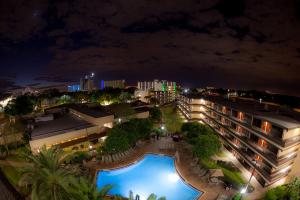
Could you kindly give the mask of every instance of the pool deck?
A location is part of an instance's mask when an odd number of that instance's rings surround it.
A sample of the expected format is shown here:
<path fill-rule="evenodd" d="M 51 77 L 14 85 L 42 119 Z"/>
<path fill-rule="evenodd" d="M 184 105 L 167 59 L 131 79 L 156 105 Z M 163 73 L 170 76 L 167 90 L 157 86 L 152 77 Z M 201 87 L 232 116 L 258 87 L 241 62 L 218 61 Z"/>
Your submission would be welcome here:
<path fill-rule="evenodd" d="M 144 155 L 148 153 L 161 154 L 172 156 L 174 156 L 176 151 L 179 152 L 180 162 L 176 162 L 176 168 L 178 172 L 185 181 L 192 186 L 198 190 L 202 192 L 202 194 L 198 200 L 215 200 L 220 194 L 224 194 L 228 196 L 232 196 L 235 192 L 234 190 L 226 191 L 222 185 L 210 185 L 207 180 L 205 180 L 194 173 L 191 169 L 190 163 L 192 163 L 193 158 L 191 152 L 190 146 L 182 142 L 178 142 L 180 143 L 173 142 L 171 138 L 160 138 L 162 139 L 151 142 L 146 143 L 135 148 L 134 152 L 127 158 L 123 161 L 106 164 L 91 161 L 85 165 L 90 168 L 93 175 L 97 175 L 97 171 L 102 170 L 113 169 L 123 167 L 131 164 L 144 157 Z M 162 150 L 161 148 L 165 143 L 174 144 L 174 150 Z"/>

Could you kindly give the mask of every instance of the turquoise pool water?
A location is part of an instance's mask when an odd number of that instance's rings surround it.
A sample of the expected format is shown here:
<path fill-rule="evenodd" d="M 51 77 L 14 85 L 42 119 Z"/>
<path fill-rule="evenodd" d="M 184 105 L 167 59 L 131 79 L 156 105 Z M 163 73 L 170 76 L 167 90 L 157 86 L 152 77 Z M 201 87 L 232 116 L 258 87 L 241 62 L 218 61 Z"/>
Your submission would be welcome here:
<path fill-rule="evenodd" d="M 184 182 L 180 175 L 176 171 L 174 163 L 174 158 L 167 156 L 150 154 L 146 154 L 144 158 L 136 163 L 126 167 L 113 170 L 106 171 L 99 171 L 97 178 L 97 187 L 101 189 L 104 185 L 111 184 L 115 187 L 108 193 L 114 195 L 120 195 L 128 198 L 130 191 L 140 196 L 141 200 L 145 200 L 151 193 L 155 193 L 158 197 L 165 196 L 169 200 L 194 200 L 198 198 L 202 193 Z"/>

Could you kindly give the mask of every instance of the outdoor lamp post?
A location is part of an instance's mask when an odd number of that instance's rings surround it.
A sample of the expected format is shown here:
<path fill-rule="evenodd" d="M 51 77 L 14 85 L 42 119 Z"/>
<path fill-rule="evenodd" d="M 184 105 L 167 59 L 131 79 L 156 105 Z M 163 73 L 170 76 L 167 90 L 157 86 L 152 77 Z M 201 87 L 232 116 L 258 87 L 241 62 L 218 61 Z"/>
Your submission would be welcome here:
<path fill-rule="evenodd" d="M 241 192 L 241 199 L 244 193 L 245 194 L 246 193 L 251 181 L 253 176 L 254 176 L 255 170 L 257 163 L 257 159 L 254 159 L 254 166 L 252 172 L 248 181 L 245 187 L 241 189 L 240 194 Z"/>

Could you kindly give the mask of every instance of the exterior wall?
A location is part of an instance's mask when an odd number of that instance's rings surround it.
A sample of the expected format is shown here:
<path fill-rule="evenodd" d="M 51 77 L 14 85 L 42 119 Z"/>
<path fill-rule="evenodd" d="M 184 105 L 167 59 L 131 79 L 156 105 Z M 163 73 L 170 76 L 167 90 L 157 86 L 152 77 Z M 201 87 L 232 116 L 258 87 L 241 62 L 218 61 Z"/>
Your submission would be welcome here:
<path fill-rule="evenodd" d="M 298 129 L 288 130 L 290 131 L 285 131 L 283 135 L 283 139 L 288 139 L 293 137 L 298 136 L 300 135 L 300 128 L 296 128 Z"/>
<path fill-rule="evenodd" d="M 198 98 L 190 98 L 180 95 L 178 98 L 178 107 L 187 120 L 200 122 L 202 121 L 210 126 L 220 134 L 220 137 L 231 151 L 243 162 L 240 163 L 248 163 L 247 169 L 249 165 L 256 168 L 257 175 L 255 176 L 260 183 L 264 186 L 266 186 L 285 179 L 289 173 L 293 175 L 300 175 L 300 169 L 293 169 L 300 165 L 300 161 L 299 156 L 295 159 L 297 153 L 299 148 L 299 144 L 291 139 L 300 135 L 299 129 L 281 132 L 280 130 L 274 129 L 272 124 L 263 119 L 263 116 L 256 116 L 261 122 L 261 126 L 257 127 L 253 126 L 253 115 L 222 105 L 221 104 Z M 256 159 L 259 165 L 254 165 L 251 160 Z M 289 141 L 284 141 L 289 138 Z M 281 126 L 274 125 L 274 126 L 279 127 Z"/>
<path fill-rule="evenodd" d="M 70 109 L 70 112 L 79 117 L 95 125 L 99 126 L 103 126 L 105 124 L 109 123 L 113 123 L 114 119 L 114 116 L 112 115 L 101 117 L 96 118 L 82 113 L 76 110 L 72 109 Z"/>
<path fill-rule="evenodd" d="M 146 97 L 150 95 L 149 91 L 141 90 L 136 90 L 134 94 L 135 98 L 139 98 L 139 100 L 143 101 L 141 102 L 149 103 L 149 99 L 145 98 Z"/>
<path fill-rule="evenodd" d="M 149 111 L 145 111 L 147 112 L 142 112 L 131 115 L 132 116 L 117 118 L 115 119 L 115 123 L 118 123 L 126 121 L 130 119 L 135 119 L 133 118 L 141 119 L 145 119 L 149 117 Z"/>
<path fill-rule="evenodd" d="M 277 156 L 280 157 L 282 156 L 286 156 L 291 153 L 295 152 L 295 154 L 298 150 L 299 148 L 298 144 L 297 146 L 294 146 L 294 147 L 283 150 L 278 151 Z"/>
<path fill-rule="evenodd" d="M 125 80 L 118 80 L 104 81 L 104 79 L 101 83 L 101 89 L 107 88 L 109 87 L 114 88 L 118 88 L 123 89 L 125 86 Z"/>
<path fill-rule="evenodd" d="M 287 182 L 292 178 L 296 176 L 297 177 L 299 177 L 300 175 L 300 150 L 298 150 L 297 155 L 297 157 L 296 157 L 292 166 L 291 171 L 288 176 L 286 182 Z"/>
<path fill-rule="evenodd" d="M 43 145 L 46 145 L 48 147 L 52 146 L 53 145 L 69 141 L 84 137 L 86 137 L 90 134 L 96 133 L 100 132 L 100 127 L 94 126 L 89 128 L 71 131 L 66 133 L 57 135 L 51 136 L 44 138 L 32 140 L 29 142 L 31 149 L 33 152 L 37 152 Z"/>

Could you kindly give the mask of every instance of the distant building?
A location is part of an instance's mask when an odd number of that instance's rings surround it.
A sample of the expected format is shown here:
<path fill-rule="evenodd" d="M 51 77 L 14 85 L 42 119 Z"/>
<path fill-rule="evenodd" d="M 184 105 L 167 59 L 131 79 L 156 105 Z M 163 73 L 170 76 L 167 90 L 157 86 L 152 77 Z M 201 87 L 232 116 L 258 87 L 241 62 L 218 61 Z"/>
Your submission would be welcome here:
<path fill-rule="evenodd" d="M 108 80 L 110 81 L 105 80 L 101 80 L 100 85 L 100 89 L 109 88 L 117 88 L 121 89 L 125 88 L 125 80 Z"/>
<path fill-rule="evenodd" d="M 55 84 L 57 85 L 52 85 L 40 87 L 36 88 L 39 93 L 41 93 L 48 90 L 55 89 L 59 91 L 60 92 L 67 92 L 68 90 L 68 84 Z"/>
<path fill-rule="evenodd" d="M 80 85 L 78 84 L 74 84 L 76 85 L 69 85 L 68 88 L 68 92 L 75 92 L 80 91 Z"/>
<path fill-rule="evenodd" d="M 93 75 L 87 76 L 89 75 L 85 75 L 84 77 L 80 79 L 80 90 L 83 91 L 90 91 L 94 90 L 94 84 Z"/>
<path fill-rule="evenodd" d="M 157 99 L 159 104 L 163 104 L 171 102 L 175 100 L 177 88 L 176 82 L 174 82 L 163 80 L 159 80 L 155 79 L 154 81 L 139 81 L 137 85 L 138 90 L 135 93 L 135 97 L 140 98 L 141 101 L 148 102 L 149 98 L 155 98 Z"/>

